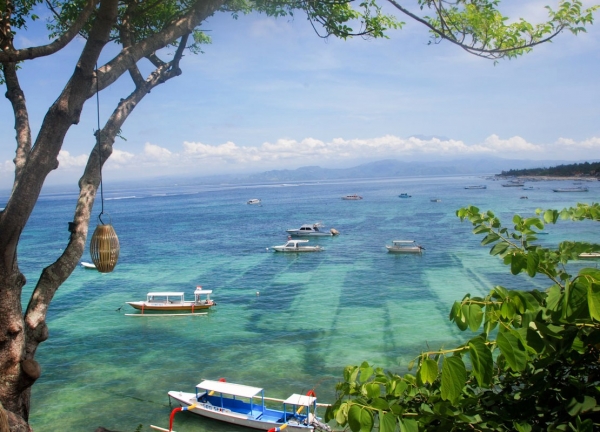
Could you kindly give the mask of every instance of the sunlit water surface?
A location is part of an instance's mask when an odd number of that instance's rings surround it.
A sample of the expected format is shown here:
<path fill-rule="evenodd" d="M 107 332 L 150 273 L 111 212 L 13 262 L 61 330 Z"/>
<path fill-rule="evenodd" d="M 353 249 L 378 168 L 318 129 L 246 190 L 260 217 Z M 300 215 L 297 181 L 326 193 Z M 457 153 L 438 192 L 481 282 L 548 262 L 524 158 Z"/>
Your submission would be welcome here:
<path fill-rule="evenodd" d="M 547 287 L 546 280 L 510 276 L 508 269 L 471 233 L 472 225 L 455 217 L 457 208 L 474 204 L 482 210 L 493 209 L 509 226 L 513 213 L 532 216 L 536 208 L 562 208 L 579 202 L 599 201 L 600 186 L 590 182 L 588 193 L 553 193 L 552 187 L 571 186 L 570 182 L 534 182 L 535 190 L 502 187 L 500 183 L 473 177 L 433 177 L 297 184 L 234 186 L 179 186 L 105 191 L 105 207 L 119 236 L 121 253 L 116 271 L 107 275 L 78 267 L 56 295 L 49 312 L 50 339 L 40 346 L 36 357 L 44 372 L 32 391 L 31 423 L 36 431 L 92 431 L 99 426 L 131 432 L 141 423 L 145 432 L 151 424 L 167 427 L 170 410 L 167 394 L 169 390 L 191 391 L 202 378 L 220 379 L 264 388 L 267 396 L 282 398 L 314 388 L 321 402 L 332 402 L 344 367 L 365 361 L 404 374 L 410 361 L 423 350 L 456 345 L 471 335 L 457 330 L 448 320 L 449 307 L 466 293 L 483 296 L 495 285 L 526 289 Z M 56 258 L 68 239 L 67 222 L 71 220 L 76 198 L 71 194 L 45 194 L 40 200 L 20 241 L 19 264 L 29 280 L 24 295 L 26 299 L 42 269 Z M 184 291 L 191 297 L 196 284 L 213 290 L 218 306 L 206 315 L 169 318 L 132 318 L 124 315 L 135 311 L 124 302 L 143 299 L 148 291 Z M 309 241 L 326 249 L 321 253 L 293 254 L 274 253 L 266 248 L 286 242 L 286 229 L 317 221 L 342 233 L 336 237 Z M 563 223 L 545 228 L 548 234 L 540 237 L 541 244 L 556 245 L 561 239 L 598 240 L 598 228 L 591 223 Z M 244 430 L 185 413 L 177 415 L 175 431 L 237 431 Z M 395 255 L 387 253 L 384 244 L 403 239 L 416 240 L 426 248 L 422 255 Z M 365 198 L 360 201 L 344 201 L 341 196 L 357 193 Z M 487 184 L 486 190 L 465 190 L 470 184 Z M 262 206 L 246 205 L 250 198 L 261 198 Z M 402 200 L 399 193 L 409 193 L 413 197 Z M 83 261 L 92 261 L 86 251 Z"/>

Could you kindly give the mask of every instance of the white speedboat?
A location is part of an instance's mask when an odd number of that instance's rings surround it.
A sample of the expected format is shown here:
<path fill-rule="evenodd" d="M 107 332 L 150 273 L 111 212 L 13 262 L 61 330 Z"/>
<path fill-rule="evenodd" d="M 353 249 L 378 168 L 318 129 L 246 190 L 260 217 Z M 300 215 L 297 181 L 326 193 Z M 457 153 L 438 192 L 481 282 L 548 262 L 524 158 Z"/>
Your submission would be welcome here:
<path fill-rule="evenodd" d="M 96 269 L 96 268 L 95 264 L 87 262 L 82 262 L 80 263 L 83 268 L 90 269 Z"/>
<path fill-rule="evenodd" d="M 261 204 L 261 200 L 259 199 L 251 199 L 247 201 L 247 204 L 252 205 L 256 205 Z"/>
<path fill-rule="evenodd" d="M 194 292 L 194 300 L 186 301 L 183 292 L 148 292 L 147 297 L 145 301 L 140 301 L 126 302 L 135 309 L 140 310 L 143 314 L 146 310 L 155 312 L 159 311 L 174 312 L 189 312 L 193 313 L 198 310 L 205 310 L 217 305 L 214 301 L 210 299 L 210 295 L 214 291 L 210 290 L 204 290 L 201 286 L 197 286 Z"/>
<path fill-rule="evenodd" d="M 598 252 L 592 252 L 588 253 L 582 253 L 577 256 L 581 259 L 600 259 L 600 253 Z"/>
<path fill-rule="evenodd" d="M 319 223 L 313 224 L 304 224 L 298 229 L 289 229 L 285 231 L 292 236 L 330 236 L 337 235 L 340 233 L 333 228 L 328 231 L 323 231 L 319 230 L 324 226 Z"/>
<path fill-rule="evenodd" d="M 313 246 L 304 245 L 310 241 L 308 240 L 288 240 L 286 244 L 278 246 L 273 246 L 272 249 L 277 252 L 318 252 L 324 250 L 320 245 Z"/>
<path fill-rule="evenodd" d="M 317 407 L 324 404 L 317 404 L 316 394 L 313 390 L 309 390 L 306 395 L 294 394 L 284 400 L 264 396 L 264 390 L 261 388 L 226 382 L 221 378 L 219 381 L 205 380 L 197 385 L 194 393 L 177 391 L 168 391 L 169 399 L 174 400 L 180 405 L 171 412 L 169 427 L 168 431 L 172 431 L 175 414 L 180 411 L 188 411 L 194 414 L 227 423 L 264 431 L 277 431 L 284 430 L 304 432 L 321 431 L 328 432 L 332 429 L 317 416 Z M 168 429 L 150 426 L 154 429 L 166 431 Z"/>
<path fill-rule="evenodd" d="M 386 245 L 387 250 L 391 253 L 422 253 L 423 247 L 419 245 L 413 240 L 394 240 L 391 245 Z"/>

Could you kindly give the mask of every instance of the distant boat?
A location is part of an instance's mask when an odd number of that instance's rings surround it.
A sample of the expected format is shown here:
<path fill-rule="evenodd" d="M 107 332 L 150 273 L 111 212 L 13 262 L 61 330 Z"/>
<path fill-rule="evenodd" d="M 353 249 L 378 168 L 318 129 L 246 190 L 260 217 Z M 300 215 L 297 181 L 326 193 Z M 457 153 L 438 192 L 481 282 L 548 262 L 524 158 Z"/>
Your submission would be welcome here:
<path fill-rule="evenodd" d="M 409 198 L 412 196 L 407 193 L 402 193 L 398 196 L 401 198 Z"/>
<path fill-rule="evenodd" d="M 319 230 L 324 226 L 320 223 L 313 224 L 304 224 L 298 229 L 289 229 L 285 231 L 292 236 L 332 236 L 337 235 L 340 233 L 333 228 L 328 231 L 323 231 Z"/>
<path fill-rule="evenodd" d="M 568 187 L 566 188 L 561 188 L 553 189 L 554 192 L 588 192 L 588 188 L 586 187 Z"/>
<path fill-rule="evenodd" d="M 80 262 L 81 266 L 86 269 L 96 269 L 96 267 L 93 263 L 85 262 Z"/>
<path fill-rule="evenodd" d="M 577 256 L 581 259 L 596 259 L 600 258 L 600 253 L 598 252 L 593 252 L 589 253 L 582 253 Z"/>
<path fill-rule="evenodd" d="M 521 196 L 520 199 L 528 199 L 528 197 L 526 196 Z"/>
<path fill-rule="evenodd" d="M 290 252 L 294 253 L 303 252 L 319 252 L 324 249 L 318 245 L 314 246 L 304 245 L 304 244 L 309 242 L 309 240 L 288 240 L 286 244 L 278 246 L 273 246 L 270 248 L 277 252 Z"/>
<path fill-rule="evenodd" d="M 534 190 L 534 187 L 532 186 L 526 186 L 528 187 L 523 187 L 523 190 Z"/>
<path fill-rule="evenodd" d="M 356 194 L 352 194 L 354 195 L 347 195 L 341 198 L 344 200 L 362 200 L 363 198 L 363 197 Z"/>
<path fill-rule="evenodd" d="M 470 186 L 466 186 L 463 188 L 468 189 L 487 189 L 487 186 L 485 185 L 472 185 Z"/>
<path fill-rule="evenodd" d="M 247 204 L 252 205 L 254 205 L 261 204 L 261 200 L 259 199 L 251 199 L 247 201 Z"/>
<path fill-rule="evenodd" d="M 424 248 L 416 243 L 415 241 L 411 240 L 393 240 L 391 246 L 386 245 L 387 250 L 391 253 L 421 253 Z"/>
<path fill-rule="evenodd" d="M 502 184 L 503 187 L 524 187 L 524 182 L 512 181 L 507 183 Z"/>
<path fill-rule="evenodd" d="M 437 198 L 433 198 L 429 200 L 432 202 L 441 202 L 441 199 Z"/>

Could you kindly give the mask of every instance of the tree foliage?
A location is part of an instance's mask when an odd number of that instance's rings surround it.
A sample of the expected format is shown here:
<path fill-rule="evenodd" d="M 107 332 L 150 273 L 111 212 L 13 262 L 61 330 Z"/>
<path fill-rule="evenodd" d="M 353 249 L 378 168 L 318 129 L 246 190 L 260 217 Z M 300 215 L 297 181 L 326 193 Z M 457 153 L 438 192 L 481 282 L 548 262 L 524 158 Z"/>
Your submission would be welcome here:
<path fill-rule="evenodd" d="M 459 209 L 456 216 L 473 224 L 473 233 L 484 236 L 481 245 L 491 246 L 490 254 L 501 258 L 513 275 L 524 273 L 531 277 L 543 274 L 551 283 L 547 290 L 512 290 L 497 285 L 484 297 L 466 295 L 452 306 L 449 318 L 462 331 L 469 329 L 478 334 L 457 348 L 423 352 L 414 362 L 416 373 L 400 375 L 374 367 L 365 362 L 359 366 L 348 366 L 344 371 L 344 381 L 337 385 L 338 399 L 327 411 L 326 420 L 332 419 L 356 432 L 376 429 L 382 432 L 428 430 L 547 431 L 592 431 L 600 428 L 600 269 L 584 268 L 573 274 L 569 271 L 569 261 L 578 259 L 580 254 L 600 251 L 600 245 L 584 242 L 562 241 L 555 250 L 536 244 L 538 234 L 546 224 L 553 224 L 562 219 L 600 221 L 600 204 L 579 204 L 575 207 L 561 210 L 536 210 L 536 216 L 525 218 L 515 214 L 512 227 L 505 227 L 492 211 L 482 212 L 474 206 Z"/>

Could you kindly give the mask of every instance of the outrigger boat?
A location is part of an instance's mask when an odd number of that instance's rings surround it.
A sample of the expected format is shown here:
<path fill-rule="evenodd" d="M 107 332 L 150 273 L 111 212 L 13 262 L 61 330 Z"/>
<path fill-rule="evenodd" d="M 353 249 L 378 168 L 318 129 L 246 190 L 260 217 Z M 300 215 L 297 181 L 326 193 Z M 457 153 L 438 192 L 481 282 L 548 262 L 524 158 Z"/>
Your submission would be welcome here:
<path fill-rule="evenodd" d="M 194 300 L 186 301 L 183 292 L 148 292 L 146 301 L 140 301 L 126 302 L 135 309 L 141 310 L 142 314 L 147 311 L 185 312 L 189 312 L 193 313 L 199 310 L 206 310 L 216 305 L 216 302 L 210 299 L 210 295 L 214 291 L 210 290 L 204 290 L 201 286 L 197 286 L 194 292 Z"/>
<path fill-rule="evenodd" d="M 189 393 L 177 391 L 168 391 L 169 400 L 174 400 L 181 406 L 172 410 L 168 432 L 172 431 L 174 415 L 180 411 L 186 411 L 216 420 L 264 431 L 279 431 L 285 429 L 292 431 L 331 431 L 330 427 L 324 423 L 316 415 L 317 407 L 327 405 L 317 403 L 316 393 L 312 389 L 305 395 L 293 394 L 285 400 L 265 397 L 263 388 L 261 388 L 226 382 L 222 377 L 220 381 L 204 380 L 196 386 L 195 393 Z M 267 403 L 271 405 L 278 404 L 278 409 L 267 407 Z M 167 429 L 151 426 L 154 429 L 166 431 Z"/>

